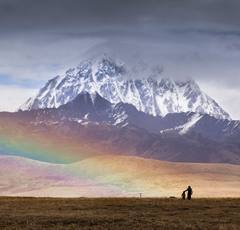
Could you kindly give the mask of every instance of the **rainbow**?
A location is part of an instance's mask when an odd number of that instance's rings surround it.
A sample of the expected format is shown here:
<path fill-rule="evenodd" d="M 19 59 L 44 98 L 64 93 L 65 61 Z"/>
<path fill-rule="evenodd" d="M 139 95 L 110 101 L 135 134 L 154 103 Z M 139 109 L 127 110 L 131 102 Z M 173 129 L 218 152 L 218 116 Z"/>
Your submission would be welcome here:
<path fill-rule="evenodd" d="M 104 153 L 93 145 L 89 144 L 89 140 L 75 136 L 68 136 L 61 133 L 57 133 L 51 126 L 47 127 L 41 126 L 33 127 L 35 126 L 23 124 L 19 122 L 10 120 L 12 122 L 6 122 L 0 121 L 0 155 L 13 155 L 20 156 L 37 160 L 42 161 L 56 163 L 66 163 L 75 162 L 83 159 L 101 154 Z"/>
<path fill-rule="evenodd" d="M 74 136 L 69 137 L 61 133 L 56 133 L 52 126 L 45 127 L 40 125 L 36 126 L 29 125 L 25 122 L 24 125 L 20 122 L 11 120 L 11 121 L 0 122 L 0 155 L 9 156 L 16 156 L 48 163 L 51 163 L 49 168 L 45 169 L 44 172 L 40 171 L 44 177 L 49 178 L 53 174 L 55 175 L 51 178 L 57 178 L 49 184 L 50 188 L 54 183 L 58 182 L 59 177 L 63 178 L 63 182 L 71 187 L 71 181 L 74 181 L 80 187 L 82 186 L 92 191 L 89 194 L 97 193 L 95 194 L 114 194 L 116 195 L 129 194 L 131 187 L 123 184 L 122 177 L 118 172 L 118 169 L 114 168 L 103 170 L 99 168 L 99 162 L 92 161 L 96 157 L 108 154 L 110 152 L 104 152 L 89 143 L 90 141 L 83 138 L 73 137 Z M 27 184 L 28 178 L 34 176 L 39 177 L 39 172 L 38 168 L 30 167 L 28 174 L 24 180 Z M 55 174 L 55 169 L 50 166 L 57 164 L 57 177 Z M 15 169 L 11 169 L 14 171 L 18 170 L 18 164 L 14 164 Z M 90 165 L 84 163 L 90 158 Z"/>

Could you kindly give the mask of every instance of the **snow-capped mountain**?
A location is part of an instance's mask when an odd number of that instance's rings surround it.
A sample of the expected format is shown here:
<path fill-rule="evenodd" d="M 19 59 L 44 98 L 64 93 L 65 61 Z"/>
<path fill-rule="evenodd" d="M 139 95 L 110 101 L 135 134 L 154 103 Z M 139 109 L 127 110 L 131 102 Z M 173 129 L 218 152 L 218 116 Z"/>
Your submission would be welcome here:
<path fill-rule="evenodd" d="M 42 108 L 56 108 L 69 102 L 76 98 L 82 92 L 88 92 L 91 94 L 97 93 L 107 100 L 111 103 L 116 104 L 120 102 L 130 104 L 136 107 L 140 111 L 152 115 L 164 116 L 169 113 L 190 112 L 196 112 L 200 114 L 208 114 L 216 118 L 225 119 L 230 119 L 229 114 L 222 109 L 214 100 L 204 93 L 194 81 L 177 81 L 165 78 L 161 78 L 161 69 L 157 68 L 153 70 L 143 66 L 131 68 L 124 64 L 120 61 L 116 61 L 105 55 L 103 57 L 82 62 L 82 63 L 75 68 L 69 69 L 64 75 L 55 77 L 47 82 L 45 86 L 41 89 L 35 97 L 29 99 L 20 109 L 25 110 L 30 110 Z"/>

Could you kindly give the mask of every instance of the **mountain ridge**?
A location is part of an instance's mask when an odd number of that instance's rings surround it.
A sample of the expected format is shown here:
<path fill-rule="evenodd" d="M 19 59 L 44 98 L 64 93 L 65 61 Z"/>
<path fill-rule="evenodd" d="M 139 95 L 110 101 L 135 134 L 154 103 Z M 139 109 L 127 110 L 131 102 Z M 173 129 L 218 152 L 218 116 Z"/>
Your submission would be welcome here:
<path fill-rule="evenodd" d="M 122 128 L 130 125 L 145 129 L 151 133 L 170 134 L 168 133 L 184 135 L 194 133 L 200 134 L 204 137 L 218 141 L 223 141 L 227 138 L 235 135 L 240 136 L 240 121 L 224 119 L 218 119 L 207 114 L 202 114 L 191 112 L 183 113 L 169 113 L 163 117 L 159 116 L 154 116 L 137 110 L 136 107 L 131 104 L 121 102 L 114 104 L 105 99 L 97 93 L 91 94 L 87 92 L 81 92 L 75 99 L 65 104 L 60 106 L 54 111 L 49 110 L 45 111 L 51 116 L 47 118 L 42 110 L 35 110 L 39 119 L 50 119 L 57 120 L 68 119 L 80 122 L 90 122 L 105 123 Z"/>
<path fill-rule="evenodd" d="M 116 104 L 120 102 L 131 104 L 141 111 L 154 116 L 164 116 L 169 113 L 188 112 L 196 112 L 202 114 L 208 114 L 217 118 L 226 119 L 231 119 L 229 114 L 222 109 L 215 101 L 203 92 L 201 90 L 197 83 L 192 80 L 184 81 L 175 81 L 168 78 L 161 78 L 161 69 L 157 68 L 153 69 L 148 69 L 143 66 L 131 69 L 127 65 L 122 62 L 113 60 L 107 56 L 100 59 L 84 61 L 77 67 L 67 70 L 64 75 L 55 77 L 47 82 L 44 87 L 40 89 L 36 97 L 30 99 L 19 109 L 26 110 L 45 108 L 56 108 L 69 102 L 75 98 L 82 92 L 87 92 L 91 94 L 96 92 L 110 102 Z M 146 77 L 139 79 L 142 71 Z"/>

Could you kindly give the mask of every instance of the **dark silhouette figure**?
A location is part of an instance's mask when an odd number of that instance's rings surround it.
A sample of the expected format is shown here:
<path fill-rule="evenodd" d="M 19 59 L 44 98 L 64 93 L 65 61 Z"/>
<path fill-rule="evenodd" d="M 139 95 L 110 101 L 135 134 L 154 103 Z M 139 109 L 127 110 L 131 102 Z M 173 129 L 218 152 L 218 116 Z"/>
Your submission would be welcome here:
<path fill-rule="evenodd" d="M 184 191 L 183 191 L 182 195 L 182 199 L 185 200 L 186 198 L 186 193 L 185 195 L 186 190 Z"/>
<path fill-rule="evenodd" d="M 182 195 L 182 199 L 185 200 L 186 198 L 185 192 L 187 192 L 187 199 L 190 200 L 191 200 L 191 197 L 193 193 L 193 191 L 191 187 L 192 186 L 188 186 L 188 188 L 187 189 L 183 191 Z"/>
<path fill-rule="evenodd" d="M 187 193 L 187 199 L 190 200 L 191 200 L 191 197 L 193 193 L 193 191 L 191 187 L 192 186 L 188 186 L 187 191 L 186 189 Z"/>

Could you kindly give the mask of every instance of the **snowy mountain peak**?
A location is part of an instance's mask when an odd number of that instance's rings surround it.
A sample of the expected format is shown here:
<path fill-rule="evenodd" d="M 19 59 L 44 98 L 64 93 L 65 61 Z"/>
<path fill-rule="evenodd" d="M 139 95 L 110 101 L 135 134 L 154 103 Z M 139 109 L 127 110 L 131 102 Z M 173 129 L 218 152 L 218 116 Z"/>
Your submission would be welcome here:
<path fill-rule="evenodd" d="M 120 102 L 131 104 L 135 106 L 140 111 L 156 116 L 164 116 L 169 113 L 188 112 L 196 112 L 202 114 L 208 114 L 217 118 L 226 119 L 230 119 L 230 116 L 211 98 L 203 92 L 201 90 L 197 83 L 192 80 L 188 81 L 177 81 L 167 78 L 162 78 L 161 75 L 163 69 L 160 67 L 152 69 L 143 63 L 136 66 L 128 66 L 121 61 L 111 58 L 105 54 L 100 57 L 87 60 L 82 62 L 75 68 L 68 69 L 65 74 L 56 77 L 48 81 L 45 85 L 34 98 L 28 100 L 21 108 L 23 110 L 29 110 L 41 108 L 47 108 L 58 107 L 71 101 L 75 98 L 82 92 L 87 92 L 91 94 L 97 93 L 111 103 L 116 104 Z"/>

